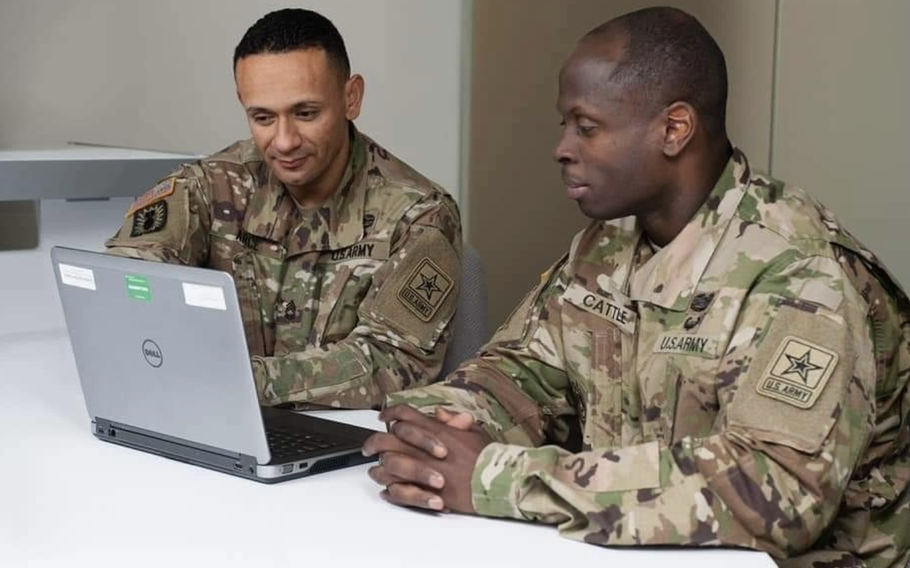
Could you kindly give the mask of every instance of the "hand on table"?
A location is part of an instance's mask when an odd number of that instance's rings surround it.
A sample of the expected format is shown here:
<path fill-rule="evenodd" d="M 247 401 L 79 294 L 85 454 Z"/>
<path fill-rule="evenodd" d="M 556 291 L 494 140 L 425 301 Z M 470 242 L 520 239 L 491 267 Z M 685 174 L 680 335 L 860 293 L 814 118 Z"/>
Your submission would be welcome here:
<path fill-rule="evenodd" d="M 383 410 L 379 416 L 381 420 L 392 423 L 389 432 L 373 434 L 363 445 L 364 455 L 380 455 L 380 463 L 369 470 L 370 477 L 377 483 L 386 487 L 380 495 L 391 503 L 440 511 L 446 510 L 467 513 L 475 513 L 472 502 L 471 480 L 475 463 L 480 453 L 491 441 L 486 434 L 474 426 L 473 416 L 466 413 L 454 413 L 437 407 L 435 417 L 429 417 L 406 405 L 398 405 Z"/>

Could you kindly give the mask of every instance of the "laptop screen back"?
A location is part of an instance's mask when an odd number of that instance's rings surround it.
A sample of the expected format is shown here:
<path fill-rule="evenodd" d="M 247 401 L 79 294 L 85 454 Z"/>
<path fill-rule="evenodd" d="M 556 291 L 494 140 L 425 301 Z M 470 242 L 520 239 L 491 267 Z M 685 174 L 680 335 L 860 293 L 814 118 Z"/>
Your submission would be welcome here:
<path fill-rule="evenodd" d="M 62 305 L 89 415 L 227 451 L 254 456 L 261 465 L 270 461 L 233 279 L 227 274 L 217 271 L 136 260 L 54 246 L 51 253 Z"/>

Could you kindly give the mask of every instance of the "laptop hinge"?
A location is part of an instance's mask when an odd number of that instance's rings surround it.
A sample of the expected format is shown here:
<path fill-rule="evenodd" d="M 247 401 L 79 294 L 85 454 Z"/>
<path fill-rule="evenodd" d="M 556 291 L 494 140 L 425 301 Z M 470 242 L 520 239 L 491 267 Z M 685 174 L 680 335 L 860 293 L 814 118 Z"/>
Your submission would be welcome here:
<path fill-rule="evenodd" d="M 93 432 L 96 437 L 105 441 L 134 448 L 181 461 L 215 468 L 247 477 L 256 477 L 257 463 L 255 457 L 229 452 L 208 446 L 193 443 L 179 438 L 159 434 L 97 417 L 93 421 Z"/>

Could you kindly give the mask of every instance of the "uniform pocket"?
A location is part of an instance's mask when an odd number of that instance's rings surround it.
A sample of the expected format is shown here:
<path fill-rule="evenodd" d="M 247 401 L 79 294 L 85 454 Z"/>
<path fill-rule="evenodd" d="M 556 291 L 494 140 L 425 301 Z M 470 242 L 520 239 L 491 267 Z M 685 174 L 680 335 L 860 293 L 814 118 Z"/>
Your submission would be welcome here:
<path fill-rule="evenodd" d="M 261 302 L 252 253 L 244 251 L 233 256 L 232 263 L 232 269 L 242 318 L 250 356 L 268 356 L 272 354 L 267 352 L 261 310 Z"/>
<path fill-rule="evenodd" d="M 583 447 L 587 449 L 617 447 L 623 444 L 625 414 L 637 397 L 636 379 L 633 367 L 634 343 L 637 336 L 637 314 L 631 301 L 622 294 L 589 290 L 577 283 L 570 283 L 562 297 L 564 301 L 562 326 L 564 347 L 572 390 L 577 402 L 582 420 Z"/>
<path fill-rule="evenodd" d="M 345 265 L 340 265 L 331 274 L 331 281 L 323 284 L 322 293 L 320 294 L 318 312 L 314 323 L 315 337 L 315 344 L 320 346 L 331 340 L 329 332 L 330 327 L 335 327 L 333 337 L 338 335 L 338 325 L 331 326 L 341 314 L 347 313 L 352 316 L 346 319 L 356 321 L 357 317 L 356 312 L 359 306 L 359 301 L 353 302 L 354 298 L 345 298 L 345 287 L 352 275 L 352 269 Z M 351 325 L 349 331 L 355 326 Z"/>
<path fill-rule="evenodd" d="M 607 448 L 621 445 L 622 422 L 623 372 L 625 365 L 623 343 L 623 332 L 613 326 L 605 326 L 591 332 L 591 381 L 586 390 L 586 399 L 587 419 L 583 431 L 583 443 L 586 448 Z"/>

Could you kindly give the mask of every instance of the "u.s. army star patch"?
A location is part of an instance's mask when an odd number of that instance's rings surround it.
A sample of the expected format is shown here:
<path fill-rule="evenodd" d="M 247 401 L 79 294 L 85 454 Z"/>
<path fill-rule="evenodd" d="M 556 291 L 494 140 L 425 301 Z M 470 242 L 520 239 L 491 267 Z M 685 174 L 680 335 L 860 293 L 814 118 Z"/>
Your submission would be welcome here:
<path fill-rule="evenodd" d="M 435 315 L 453 287 L 453 281 L 441 268 L 428 258 L 423 258 L 415 269 L 400 288 L 397 295 L 399 300 L 420 319 L 425 322 L 429 322 Z"/>
<path fill-rule="evenodd" d="M 783 341 L 757 386 L 758 393 L 804 409 L 812 407 L 823 391 L 838 361 L 837 353 L 803 339 L 788 336 Z"/>
<path fill-rule="evenodd" d="M 163 229 L 167 222 L 167 217 L 168 211 L 167 206 L 167 202 L 163 201 L 158 202 L 140 209 L 134 213 L 131 233 L 131 237 L 136 237 L 147 234 L 157 232 Z"/>

